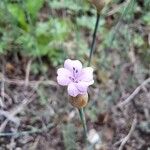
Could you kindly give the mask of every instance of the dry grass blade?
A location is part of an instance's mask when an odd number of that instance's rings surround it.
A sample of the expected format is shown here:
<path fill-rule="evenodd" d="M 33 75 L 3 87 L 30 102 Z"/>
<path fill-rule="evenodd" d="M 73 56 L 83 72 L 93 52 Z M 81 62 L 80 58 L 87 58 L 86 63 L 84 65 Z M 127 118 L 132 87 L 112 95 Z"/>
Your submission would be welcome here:
<path fill-rule="evenodd" d="M 13 122 L 18 125 L 20 124 L 20 121 L 18 117 L 15 117 L 15 115 L 19 113 L 24 109 L 25 109 L 26 106 L 31 102 L 32 102 L 33 98 L 28 99 L 26 98 L 22 101 L 23 102 L 9 111 L 0 110 L 0 115 L 2 115 L 6 117 L 7 119 L 1 124 L 0 128 L 0 132 L 2 132 L 5 128 L 5 127 L 7 124 L 9 120 Z M 34 91 L 31 96 L 32 98 L 34 95 Z"/>
<path fill-rule="evenodd" d="M 0 115 L 3 116 L 4 116 L 9 120 L 13 122 L 18 125 L 20 124 L 19 118 L 15 117 L 14 115 L 7 111 L 1 110 L 0 111 Z"/>
<path fill-rule="evenodd" d="M 124 8 L 122 12 L 122 13 L 119 19 L 118 19 L 117 23 L 112 31 L 112 35 L 109 36 L 109 46 L 111 46 L 112 45 L 117 33 L 119 30 L 121 26 L 121 23 L 124 18 L 127 14 L 129 9 L 133 8 L 135 4 L 135 0 L 127 0 L 125 4 L 126 4 L 125 10 Z"/>
<path fill-rule="evenodd" d="M 129 132 L 126 137 L 121 140 L 121 144 L 118 150 L 123 150 L 124 145 L 125 145 L 131 136 L 132 134 L 135 129 L 137 122 L 137 117 L 135 116 L 133 121 L 132 124 L 131 128 Z"/>
<path fill-rule="evenodd" d="M 30 71 L 32 60 L 33 59 L 30 59 L 27 65 L 26 71 L 25 82 L 25 86 L 28 86 L 29 80 Z"/>
<path fill-rule="evenodd" d="M 27 86 L 36 87 L 39 85 L 43 85 L 50 86 L 48 85 L 57 86 L 57 83 L 54 81 L 50 80 L 46 80 L 42 81 L 44 80 L 41 80 L 37 81 L 31 81 L 27 84 L 29 85 Z M 24 80 L 20 80 L 12 79 L 5 78 L 5 82 L 8 84 L 12 84 L 20 86 L 25 85 L 25 81 Z M 2 82 L 2 79 L 0 79 L 0 82 Z"/>
<path fill-rule="evenodd" d="M 5 128 L 9 120 L 7 119 L 1 124 L 0 129 L 0 133 L 3 132 L 3 131 Z"/>
<path fill-rule="evenodd" d="M 0 100 L 0 105 L 3 109 L 5 106 L 4 101 L 5 87 L 5 78 L 4 73 L 5 75 L 4 63 L 4 59 L 3 61 L 2 72 L 2 76 L 1 89 L 1 96 L 2 96 Z"/>
<path fill-rule="evenodd" d="M 124 2 L 118 6 L 117 6 L 113 9 L 109 11 L 106 15 L 106 16 L 110 16 L 116 13 L 121 10 L 121 9 L 127 5 L 128 5 L 129 1 L 125 1 L 127 2 Z"/>
<path fill-rule="evenodd" d="M 120 102 L 117 106 L 117 107 L 121 107 L 127 104 L 139 93 L 142 88 L 143 87 L 147 85 L 150 81 L 150 78 L 149 78 L 145 80 L 142 84 L 138 86 L 130 96 L 122 102 Z"/>
<path fill-rule="evenodd" d="M 38 133 L 42 133 L 48 130 L 50 130 L 56 127 L 58 124 L 54 123 L 49 123 L 48 125 L 42 128 L 40 128 L 32 130 L 27 131 L 15 132 L 8 132 L 2 133 L 1 131 L 0 136 L 1 137 L 8 137 L 11 136 L 9 137 L 14 136 L 20 136 L 28 134 Z"/>

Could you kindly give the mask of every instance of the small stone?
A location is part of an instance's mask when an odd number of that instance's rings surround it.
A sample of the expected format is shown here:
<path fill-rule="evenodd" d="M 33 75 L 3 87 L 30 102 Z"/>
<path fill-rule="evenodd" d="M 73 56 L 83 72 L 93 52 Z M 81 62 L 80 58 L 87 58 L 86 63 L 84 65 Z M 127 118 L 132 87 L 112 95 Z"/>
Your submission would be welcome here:
<path fill-rule="evenodd" d="M 94 143 L 100 142 L 100 137 L 98 133 L 97 133 L 95 129 L 91 129 L 88 134 L 88 141 L 92 144 L 96 144 Z"/>
<path fill-rule="evenodd" d="M 23 150 L 19 147 L 15 147 L 17 148 L 14 150 Z"/>

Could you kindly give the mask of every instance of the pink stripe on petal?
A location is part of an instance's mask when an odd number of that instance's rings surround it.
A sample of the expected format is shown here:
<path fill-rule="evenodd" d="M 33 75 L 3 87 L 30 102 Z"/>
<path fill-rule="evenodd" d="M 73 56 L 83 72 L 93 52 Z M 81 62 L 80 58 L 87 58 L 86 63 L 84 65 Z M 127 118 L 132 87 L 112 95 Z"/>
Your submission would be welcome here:
<path fill-rule="evenodd" d="M 68 94 L 71 96 L 75 97 L 79 94 L 80 94 L 77 88 L 74 83 L 70 83 L 68 86 Z"/>

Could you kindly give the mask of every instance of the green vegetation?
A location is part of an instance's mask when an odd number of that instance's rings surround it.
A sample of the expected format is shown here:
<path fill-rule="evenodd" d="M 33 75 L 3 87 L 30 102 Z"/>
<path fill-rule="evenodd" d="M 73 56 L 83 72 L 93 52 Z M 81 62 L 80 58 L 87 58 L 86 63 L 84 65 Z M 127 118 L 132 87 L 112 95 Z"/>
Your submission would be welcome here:
<path fill-rule="evenodd" d="M 52 80 L 56 81 L 56 68 L 63 63 L 66 58 L 75 59 L 79 59 L 87 67 L 94 28 L 96 20 L 96 9 L 86 0 L 0 0 L 0 56 L 5 56 L 6 62 L 0 67 L 2 75 L 6 76 L 6 80 L 11 77 L 16 79 L 22 83 L 24 81 L 28 66 L 27 61 L 31 60 L 31 64 L 29 73 L 29 81 L 45 81 Z M 94 69 L 95 84 L 90 87 L 89 94 L 89 102 L 85 110 L 87 119 L 87 124 L 89 129 L 95 128 L 99 132 L 101 129 L 100 125 L 110 121 L 106 126 L 113 128 L 113 132 L 115 132 L 114 123 L 111 119 L 113 112 L 109 117 L 109 113 L 112 107 L 127 97 L 146 79 L 150 76 L 150 4 L 150 0 L 114 0 L 101 11 L 100 18 L 96 40 L 96 46 L 92 58 L 91 65 Z M 43 133 L 48 135 L 53 137 L 57 136 L 61 139 L 58 139 L 60 146 L 64 146 L 66 150 L 71 150 L 78 149 L 83 144 L 79 143 L 81 137 L 76 133 L 80 127 L 79 123 L 76 119 L 76 114 L 69 118 L 68 115 L 72 109 L 68 103 L 66 94 L 62 88 L 52 87 L 48 84 L 38 85 L 36 92 L 36 97 L 34 98 L 32 112 L 37 111 L 41 116 L 43 115 L 46 119 L 41 119 L 45 126 L 45 120 L 48 122 L 53 122 L 55 117 L 62 115 L 63 125 L 52 133 Z M 22 87 L 7 87 L 8 82 L 5 82 L 6 94 L 8 89 L 8 95 L 15 95 L 15 89 L 24 98 L 24 92 L 32 91 Z M 127 127 L 121 130 L 120 134 L 116 132 L 117 136 L 112 134 L 112 141 L 120 139 L 123 135 L 122 131 L 129 131 L 129 125 L 127 122 Z M 137 110 L 143 105 L 142 116 L 145 110 L 143 101 L 148 99 L 142 95 L 139 103 L 134 106 Z M 123 119 L 124 114 L 128 113 L 126 109 L 124 113 L 116 119 L 119 123 L 118 118 Z M 121 128 L 124 121 L 121 125 L 117 124 L 115 128 Z M 126 118 L 126 121 L 133 120 L 129 114 L 129 118 Z M 143 87 L 148 89 L 143 92 L 148 93 L 149 87 Z M 3 74 L 3 65 L 6 71 Z M 129 107 L 129 109 L 135 111 L 133 114 L 137 111 Z M 68 117 L 65 118 L 62 112 Z M 62 132 L 58 132 L 61 127 Z M 22 58 L 17 60 L 18 56 Z M 99 126 L 95 127 L 96 123 Z M 146 140 L 142 143 L 147 143 Z M 23 121 L 23 128 L 25 123 Z M 28 118 L 30 118 L 30 112 Z M 143 118 L 141 116 L 137 118 Z M 140 106 L 137 108 L 136 105 Z M 114 140 L 113 137 L 117 138 Z"/>
<path fill-rule="evenodd" d="M 75 50 L 79 56 L 75 56 L 75 57 L 88 55 L 89 44 L 87 38 L 81 30 L 85 31 L 87 33 L 92 34 L 94 28 L 95 20 L 95 12 L 94 8 L 90 6 L 88 2 L 76 0 L 77 1 L 70 0 L 60 1 L 54 0 L 56 1 L 48 0 L 50 1 L 42 0 L 37 1 L 35 0 L 25 0 L 27 1 L 19 0 L 2 0 L 0 3 L 0 40 L 1 38 L 0 47 L 0 54 L 6 54 L 13 51 L 18 52 L 25 55 L 35 57 L 41 57 L 46 56 L 52 63 L 55 66 L 61 63 L 68 55 L 71 55 Z M 147 55 L 148 51 L 148 46 L 145 40 L 145 36 L 135 29 L 137 28 L 131 28 L 132 23 L 136 16 L 138 16 L 138 20 L 143 22 L 141 23 L 147 26 L 150 24 L 149 13 L 149 0 L 144 0 L 144 5 L 142 8 L 136 0 L 132 0 L 130 4 L 126 10 L 121 9 L 113 16 L 116 18 L 120 17 L 122 22 L 115 34 L 116 37 L 113 42 L 112 46 L 110 38 L 114 35 L 113 31 L 116 25 L 115 24 L 117 20 L 114 20 L 114 26 L 113 24 L 108 28 L 107 26 L 108 22 L 106 17 L 101 17 L 98 36 L 100 37 L 101 42 L 98 46 L 100 51 L 109 48 L 114 48 L 120 50 L 126 50 L 129 48 L 130 42 L 143 51 L 137 51 L 143 56 Z M 103 16 L 107 16 L 107 11 L 109 11 L 109 5 L 107 10 Z M 112 4 L 118 3 L 120 1 L 114 0 Z M 69 43 L 67 46 L 66 43 Z M 70 48 L 68 45 L 70 44 Z"/>

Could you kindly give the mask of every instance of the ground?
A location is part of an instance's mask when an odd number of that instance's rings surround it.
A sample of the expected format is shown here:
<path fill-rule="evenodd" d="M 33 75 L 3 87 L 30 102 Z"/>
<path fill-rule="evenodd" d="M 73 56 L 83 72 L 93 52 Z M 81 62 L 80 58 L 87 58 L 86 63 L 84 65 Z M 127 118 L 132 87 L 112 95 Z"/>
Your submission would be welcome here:
<path fill-rule="evenodd" d="M 95 22 L 95 15 L 93 12 L 93 6 L 91 11 L 82 12 L 77 10 L 69 11 L 73 7 L 65 9 L 55 5 L 44 3 L 38 14 L 37 24 L 40 22 L 46 22 L 51 15 L 57 18 L 54 22 L 58 23 L 56 27 L 58 31 L 60 23 L 64 27 L 61 36 L 66 32 L 66 24 L 73 23 L 78 25 L 72 28 L 75 33 L 69 31 L 69 35 L 62 44 L 65 49 L 60 55 L 61 57 L 57 56 L 59 61 L 54 62 L 55 58 L 53 54 L 35 56 L 22 53 L 23 49 L 19 44 L 9 43 L 8 51 L 0 55 L 0 150 L 65 150 L 122 150 L 150 150 L 150 67 L 149 63 L 150 57 L 149 44 L 149 24 L 146 24 L 141 18 L 147 13 L 141 9 L 145 9 L 144 2 L 140 1 L 137 4 L 137 10 L 131 20 L 122 20 L 117 27 L 117 31 L 114 22 L 118 21 L 118 14 L 114 13 L 120 7 L 125 4 L 120 2 L 111 6 L 112 10 L 109 14 L 100 20 L 100 24 L 96 39 L 96 49 L 93 56 L 91 65 L 94 69 L 94 84 L 88 89 L 89 97 L 89 101 L 84 110 L 87 123 L 88 133 L 87 143 L 83 136 L 83 130 L 78 111 L 78 109 L 73 107 L 69 102 L 66 87 L 62 87 L 58 85 L 56 79 L 57 73 L 57 69 L 63 65 L 64 57 L 64 53 L 68 55 L 64 58 L 80 59 L 85 67 L 87 64 L 87 60 L 89 56 L 89 52 L 86 48 L 90 46 Z M 108 40 L 108 31 L 111 29 L 117 33 L 114 45 L 110 46 Z M 55 33 L 57 37 L 57 41 L 63 39 Z M 89 23 L 89 17 L 94 20 Z M 69 20 L 69 23 L 63 23 Z M 61 44 L 57 42 L 57 46 Z M 61 18 L 64 22 L 59 20 Z M 9 24 L 7 29 L 9 31 Z"/>

